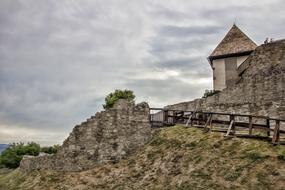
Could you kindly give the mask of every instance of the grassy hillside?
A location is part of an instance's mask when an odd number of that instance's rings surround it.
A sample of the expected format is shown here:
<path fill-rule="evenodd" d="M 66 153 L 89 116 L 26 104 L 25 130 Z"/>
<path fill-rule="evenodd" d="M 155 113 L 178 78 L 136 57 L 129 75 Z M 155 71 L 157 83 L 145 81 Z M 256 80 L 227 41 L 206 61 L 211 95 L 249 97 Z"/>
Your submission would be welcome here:
<path fill-rule="evenodd" d="M 204 133 L 199 129 L 177 126 L 163 129 L 145 146 L 135 154 L 124 160 L 116 164 L 108 164 L 83 172 L 64 172 L 38 171 L 27 174 L 24 174 L 17 170 L 0 175 L 0 189 L 79 189 L 220 189 L 285 189 L 285 146 L 274 146 L 268 143 L 259 140 L 245 139 L 225 139 L 222 133 Z"/>

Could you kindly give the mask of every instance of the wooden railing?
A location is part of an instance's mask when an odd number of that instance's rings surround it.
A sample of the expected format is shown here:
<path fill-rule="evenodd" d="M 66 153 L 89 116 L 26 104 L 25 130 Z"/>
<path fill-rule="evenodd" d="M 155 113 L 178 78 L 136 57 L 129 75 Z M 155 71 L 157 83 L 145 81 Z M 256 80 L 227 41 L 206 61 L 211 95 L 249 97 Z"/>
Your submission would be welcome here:
<path fill-rule="evenodd" d="M 206 131 L 215 131 L 226 132 L 225 136 L 228 137 L 236 136 L 241 137 L 251 137 L 268 139 L 274 144 L 285 143 L 283 137 L 281 139 L 280 134 L 285 134 L 285 120 L 283 119 L 273 118 L 262 116 L 244 114 L 226 113 L 214 112 L 192 111 L 179 110 L 156 108 L 150 108 L 150 119 L 152 127 L 159 127 L 172 126 L 176 124 L 182 124 L 186 126 L 191 126 L 202 127 Z M 254 134 L 255 131 L 259 132 L 266 131 L 266 136 Z M 243 132 L 247 132 L 242 134 L 237 134 L 238 131 Z M 220 124 L 215 126 L 213 129 L 214 124 Z"/>

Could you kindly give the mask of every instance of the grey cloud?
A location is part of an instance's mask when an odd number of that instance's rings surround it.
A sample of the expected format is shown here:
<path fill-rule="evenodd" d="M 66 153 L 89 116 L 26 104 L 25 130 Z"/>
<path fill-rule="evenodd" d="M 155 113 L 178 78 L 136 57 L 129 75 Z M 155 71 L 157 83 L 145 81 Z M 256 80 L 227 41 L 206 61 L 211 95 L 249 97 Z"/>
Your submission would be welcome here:
<path fill-rule="evenodd" d="M 160 29 L 159 33 L 164 35 L 167 36 L 174 36 L 178 38 L 183 38 L 188 37 L 192 35 L 201 35 L 199 36 L 207 35 L 215 33 L 220 32 L 222 28 L 221 26 L 175 26 L 169 25 L 167 26 L 162 26 Z"/>
<path fill-rule="evenodd" d="M 206 58 L 230 27 L 235 17 L 237 17 L 238 25 L 258 41 L 262 41 L 265 35 L 282 36 L 284 18 L 283 14 L 284 6 L 281 1 L 231 1 L 219 3 L 204 0 L 198 1 L 139 1 L 115 0 L 99 1 L 87 0 L 79 1 L 35 0 L 19 1 L 1 0 L 0 6 L 0 131 L 27 129 L 39 136 L 36 140 L 61 142 L 64 135 L 58 136 L 53 131 L 59 131 L 66 136 L 74 125 L 82 121 L 102 108 L 104 96 L 115 89 L 126 88 L 134 90 L 138 101 L 148 101 L 153 106 L 159 106 L 200 97 L 206 89 L 211 88 L 211 69 Z M 9 136 L 9 133 L 0 133 L 0 143 L 17 141 L 17 136 Z M 30 135 L 28 140 L 35 140 L 36 136 Z"/>
<path fill-rule="evenodd" d="M 175 40 L 169 40 L 163 36 L 162 34 L 163 38 L 158 36 L 152 40 L 151 46 L 152 44 L 152 48 L 151 52 L 155 55 L 158 53 L 162 52 L 177 51 L 183 51 L 187 50 L 187 51 L 200 49 L 204 49 L 208 46 L 205 47 L 205 45 L 208 41 L 207 38 L 193 39 Z"/>
<path fill-rule="evenodd" d="M 191 83 L 186 83 L 174 77 L 169 77 L 171 78 L 163 79 L 143 79 L 133 80 L 128 83 L 128 86 L 132 89 L 133 89 L 139 94 L 146 94 L 146 96 L 152 106 L 161 106 L 166 105 L 170 102 L 176 102 L 174 101 L 178 99 L 181 101 L 185 101 L 193 99 L 199 97 L 203 94 L 204 90 L 208 88 L 210 86 L 207 84 L 201 84 L 203 85 L 196 83 L 189 84 Z M 159 100 L 159 102 L 156 101 Z"/>
<path fill-rule="evenodd" d="M 187 13 L 175 10 L 176 9 L 165 7 L 166 6 L 157 5 L 152 3 L 150 9 L 149 13 L 155 18 L 159 17 L 159 18 L 171 20 L 177 21 L 178 20 L 183 20 L 187 19 L 189 15 L 187 15 Z"/>
<path fill-rule="evenodd" d="M 165 68 L 165 67 L 168 68 L 181 68 L 179 69 L 193 68 L 193 67 L 195 68 L 200 65 L 202 65 L 198 63 L 202 61 L 198 58 L 189 58 L 187 59 L 178 59 L 168 60 L 162 61 L 158 63 L 158 67 Z"/>

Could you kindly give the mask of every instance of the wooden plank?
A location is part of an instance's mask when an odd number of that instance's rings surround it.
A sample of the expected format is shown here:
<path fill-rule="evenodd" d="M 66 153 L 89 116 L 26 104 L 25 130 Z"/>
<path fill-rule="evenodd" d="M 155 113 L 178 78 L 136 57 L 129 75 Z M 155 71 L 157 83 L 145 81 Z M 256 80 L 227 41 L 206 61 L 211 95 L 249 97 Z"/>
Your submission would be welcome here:
<path fill-rule="evenodd" d="M 210 114 L 209 113 L 208 118 L 204 126 L 204 130 L 206 130 L 208 125 L 209 125 L 211 120 L 212 120 L 212 114 Z"/>
<path fill-rule="evenodd" d="M 251 137 L 252 133 L 252 128 L 253 126 L 252 123 L 253 125 L 252 120 L 252 116 L 249 116 L 249 134 Z"/>
<path fill-rule="evenodd" d="M 271 139 L 266 136 L 253 135 L 243 134 L 236 134 L 236 137 L 245 138 L 251 138 L 263 140 L 270 141 Z"/>
<path fill-rule="evenodd" d="M 279 137 L 280 139 L 279 135 L 280 123 L 280 121 L 276 120 L 276 123 L 273 136 L 272 139 L 272 143 L 275 144 L 279 142 Z"/>
<path fill-rule="evenodd" d="M 192 113 L 189 117 L 189 118 L 186 123 L 185 126 L 188 127 L 190 121 L 192 121 L 192 115 L 193 117 Z"/>
<path fill-rule="evenodd" d="M 231 131 L 235 134 L 235 131 L 236 127 L 242 127 L 249 128 L 249 135 L 253 135 L 252 134 L 253 129 L 260 129 L 267 132 L 267 136 L 270 137 L 271 130 L 275 135 L 275 137 L 273 134 L 272 141 L 277 142 L 279 142 L 279 138 L 280 134 L 284 134 L 285 130 L 280 129 L 280 122 L 285 122 L 285 120 L 283 119 L 270 118 L 266 116 L 243 115 L 239 114 L 221 113 L 213 112 L 209 112 L 195 111 L 195 113 L 189 111 L 179 110 L 178 116 L 175 115 L 177 114 L 169 114 L 169 110 L 168 109 L 156 108 L 150 108 L 150 112 L 151 110 L 161 111 L 161 114 L 152 114 L 150 113 L 150 117 L 151 125 L 153 126 L 156 122 L 152 120 L 160 120 L 161 124 L 164 125 L 172 125 L 176 123 L 186 124 L 185 123 L 186 120 L 187 121 L 189 126 L 189 122 L 191 122 L 191 126 L 193 126 L 193 122 L 196 121 L 198 125 L 199 124 L 205 124 L 207 128 L 210 122 L 210 129 L 212 129 L 212 123 L 216 123 L 229 125 L 232 121 L 214 120 L 212 118 L 211 122 L 207 120 L 206 123 L 204 118 L 197 118 L 196 115 L 198 113 L 205 115 L 205 114 L 218 115 L 225 115 L 233 117 L 238 116 L 245 117 L 249 117 L 251 121 L 247 122 L 242 122 L 234 121 Z M 266 119 L 266 124 L 262 124 L 254 123 L 252 122 L 253 118 L 261 118 Z M 270 121 L 274 121 L 279 124 L 278 130 L 277 128 L 270 128 Z M 191 114 L 191 119 L 188 121 L 190 117 L 186 117 L 190 114 L 189 113 Z"/>
<path fill-rule="evenodd" d="M 209 121 L 210 117 L 208 116 L 207 120 L 204 126 L 204 129 L 206 129 Z"/>
<path fill-rule="evenodd" d="M 230 124 L 227 131 L 226 136 L 225 134 L 226 137 L 229 136 L 230 133 L 232 129 L 234 122 L 234 120 L 232 120 L 231 119 Z"/>
<path fill-rule="evenodd" d="M 211 116 L 209 117 L 211 117 L 209 125 L 210 125 L 210 131 L 212 131 L 213 127 L 213 114 L 211 114 Z"/>
<path fill-rule="evenodd" d="M 247 117 L 252 116 L 253 118 L 268 119 L 273 120 L 277 120 L 283 122 L 285 122 L 285 119 L 271 118 L 269 118 L 266 116 L 253 115 L 247 114 L 232 114 L 228 113 L 214 112 L 206 112 L 198 111 L 197 113 L 213 114 L 218 115 L 232 115 L 242 117 Z M 195 112 L 192 110 L 183 110 L 167 109 L 170 111 L 176 111 L 191 112 Z M 161 108 L 150 108 L 150 110 L 159 110 L 163 111 L 165 109 Z"/>
<path fill-rule="evenodd" d="M 234 115 L 230 115 L 230 120 L 233 121 L 232 128 L 233 134 L 234 136 L 236 132 L 235 121 L 234 123 L 235 119 L 235 116 Z"/>
<path fill-rule="evenodd" d="M 270 129 L 265 125 L 267 124 L 264 124 L 252 123 L 252 127 L 253 129 L 257 128 L 255 129 L 260 129 L 266 131 L 274 131 L 274 129 Z M 235 121 L 235 126 L 243 127 L 245 128 L 249 128 L 249 122 L 241 122 Z M 227 125 L 229 125 L 230 121 L 222 120 L 216 120 L 212 119 L 212 123 L 222 124 Z M 192 120 L 195 121 L 204 121 L 201 119 L 192 117 Z M 188 117 L 182 117 L 184 118 L 180 118 L 183 119 L 188 120 L 190 118 Z M 174 117 L 170 115 L 169 115 L 168 117 Z"/>
<path fill-rule="evenodd" d="M 269 130 L 273 132 L 275 130 L 271 128 L 272 129 L 267 128 L 265 124 L 252 123 L 252 129 L 260 129 L 264 131 L 269 131 Z M 220 124 L 229 126 L 228 125 L 230 124 L 230 121 L 222 120 L 218 120 L 214 119 L 214 118 L 213 116 L 212 123 Z M 249 128 L 249 122 L 241 122 L 235 121 L 235 126 L 238 127 Z M 199 119 L 192 117 L 192 120 L 195 121 L 199 120 L 200 121 L 204 121 L 201 119 Z M 285 133 L 285 131 L 280 129 L 280 133 Z M 190 118 L 188 117 L 186 118 L 184 118 L 188 120 Z"/>
<path fill-rule="evenodd" d="M 216 128 L 216 127 L 211 130 L 214 132 L 218 132 L 227 133 L 227 129 L 223 128 Z"/>
<path fill-rule="evenodd" d="M 253 124 L 253 128 L 258 129 L 260 129 L 267 132 L 270 131 L 274 131 L 274 129 L 270 129 L 265 126 L 259 125 L 257 124 Z"/>

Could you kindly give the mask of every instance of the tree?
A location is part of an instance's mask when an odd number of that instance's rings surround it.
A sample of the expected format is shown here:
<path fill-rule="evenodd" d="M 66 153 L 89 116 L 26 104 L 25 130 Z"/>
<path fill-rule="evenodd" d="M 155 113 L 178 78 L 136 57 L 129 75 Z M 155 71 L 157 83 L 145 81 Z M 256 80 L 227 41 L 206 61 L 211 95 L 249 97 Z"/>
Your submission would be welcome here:
<path fill-rule="evenodd" d="M 111 93 L 110 94 L 106 96 L 105 100 L 105 104 L 103 106 L 104 109 L 108 109 L 113 107 L 116 101 L 118 101 L 120 99 L 124 99 L 130 102 L 134 102 L 135 100 L 135 96 L 133 92 L 134 91 L 129 90 L 125 89 L 127 90 L 115 90 L 115 92 Z"/>
<path fill-rule="evenodd" d="M 20 162 L 24 155 L 31 155 L 36 156 L 39 154 L 40 150 L 40 145 L 36 143 L 32 142 L 31 142 L 26 145 L 23 144 L 25 143 L 13 143 L 9 145 L 9 147 L 2 152 L 0 158 L 0 165 L 10 168 L 15 168 L 19 166 Z"/>
<path fill-rule="evenodd" d="M 58 150 L 61 147 L 58 145 L 56 145 L 48 147 L 42 147 L 41 149 L 40 145 L 34 142 L 30 142 L 25 145 L 24 143 L 14 143 L 10 144 L 8 148 L 4 150 L 0 156 L 0 168 L 2 167 L 13 168 L 17 168 L 19 165 L 24 155 L 27 155 L 38 156 L 40 152 L 43 152 L 49 154 L 55 154 Z"/>

